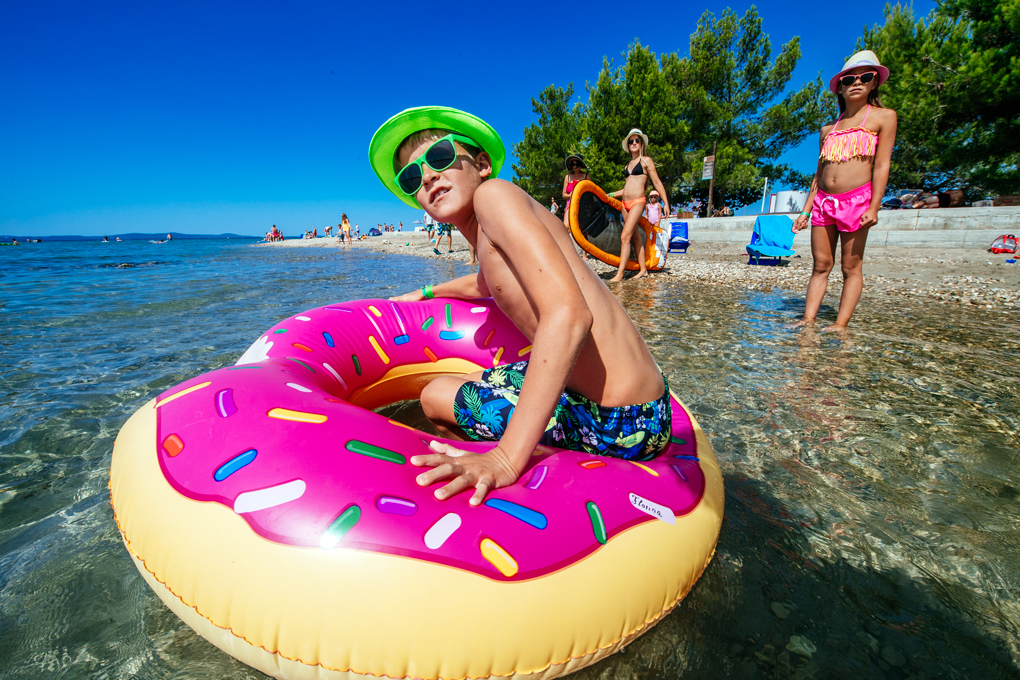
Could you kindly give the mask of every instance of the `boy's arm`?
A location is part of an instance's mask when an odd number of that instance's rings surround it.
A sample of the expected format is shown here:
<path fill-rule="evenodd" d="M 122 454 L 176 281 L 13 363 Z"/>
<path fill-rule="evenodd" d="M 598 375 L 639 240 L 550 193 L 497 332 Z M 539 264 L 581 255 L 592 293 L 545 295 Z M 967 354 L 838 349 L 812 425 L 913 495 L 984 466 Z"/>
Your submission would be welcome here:
<path fill-rule="evenodd" d="M 486 454 L 469 454 L 442 443 L 432 448 L 443 453 L 412 457 L 412 464 L 434 468 L 418 476 L 419 485 L 427 485 L 439 480 L 452 478 L 448 484 L 435 493 L 438 498 L 446 498 L 473 486 L 476 491 L 469 502 L 479 505 L 490 490 L 510 485 L 517 481 L 543 434 L 592 325 L 593 317 L 567 260 L 547 228 L 533 210 L 530 198 L 519 189 L 504 182 L 487 182 L 475 192 L 475 211 L 490 241 L 502 251 L 524 294 L 523 304 L 530 304 L 539 320 L 532 341 L 533 347 L 527 372 L 514 413 L 499 444 Z"/>
<path fill-rule="evenodd" d="M 432 285 L 432 291 L 433 297 L 440 298 L 461 299 L 468 300 L 489 297 L 490 293 L 485 283 L 482 272 L 475 274 L 469 274 L 450 281 Z M 389 298 L 393 301 L 418 301 L 426 299 L 422 289 L 417 289 L 408 293 Z"/>

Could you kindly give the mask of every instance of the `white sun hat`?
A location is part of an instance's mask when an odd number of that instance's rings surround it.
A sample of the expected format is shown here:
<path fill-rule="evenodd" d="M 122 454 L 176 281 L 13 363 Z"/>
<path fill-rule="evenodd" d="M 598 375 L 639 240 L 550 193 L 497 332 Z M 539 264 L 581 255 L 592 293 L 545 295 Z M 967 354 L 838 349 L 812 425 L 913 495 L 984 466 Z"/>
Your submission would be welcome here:
<path fill-rule="evenodd" d="M 629 150 L 627 142 L 632 136 L 637 135 L 643 140 L 643 144 L 647 149 L 648 143 L 648 138 L 639 128 L 632 128 L 622 140 L 622 147 L 625 152 L 629 152 Z"/>
<path fill-rule="evenodd" d="M 878 71 L 879 77 L 879 85 L 885 83 L 890 75 L 890 70 L 886 67 L 881 65 L 877 56 L 872 50 L 862 50 L 853 55 L 850 59 L 846 61 L 841 71 L 831 78 L 829 84 L 830 90 L 834 93 L 838 93 L 839 78 L 849 71 L 856 68 L 865 66 L 874 67 Z"/>

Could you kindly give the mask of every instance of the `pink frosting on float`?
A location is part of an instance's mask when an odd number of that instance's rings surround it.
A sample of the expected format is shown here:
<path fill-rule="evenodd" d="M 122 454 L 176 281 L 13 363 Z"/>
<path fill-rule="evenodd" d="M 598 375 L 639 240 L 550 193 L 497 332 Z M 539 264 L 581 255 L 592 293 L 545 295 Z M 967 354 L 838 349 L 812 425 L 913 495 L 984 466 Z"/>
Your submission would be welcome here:
<path fill-rule="evenodd" d="M 578 561 L 627 528 L 649 521 L 670 521 L 695 509 L 705 490 L 692 424 L 683 406 L 673 400 L 673 442 L 662 456 L 642 464 L 541 446 L 517 484 L 490 493 L 486 506 L 470 507 L 468 492 L 442 502 L 414 481 L 422 470 L 410 464 L 409 457 L 429 452 L 428 442 L 438 437 L 396 423 L 346 400 L 398 366 L 460 357 L 484 367 L 527 359 L 530 343 L 491 301 L 434 300 L 413 303 L 367 300 L 324 306 L 287 319 L 263 334 L 235 365 L 199 376 L 162 393 L 157 401 L 157 448 L 162 472 L 175 490 L 193 500 L 219 503 L 239 513 L 257 534 L 276 543 L 323 549 L 348 548 L 405 556 L 468 570 L 493 579 L 515 581 L 543 576 Z M 454 442 L 463 449 L 484 453 L 495 443 Z"/>

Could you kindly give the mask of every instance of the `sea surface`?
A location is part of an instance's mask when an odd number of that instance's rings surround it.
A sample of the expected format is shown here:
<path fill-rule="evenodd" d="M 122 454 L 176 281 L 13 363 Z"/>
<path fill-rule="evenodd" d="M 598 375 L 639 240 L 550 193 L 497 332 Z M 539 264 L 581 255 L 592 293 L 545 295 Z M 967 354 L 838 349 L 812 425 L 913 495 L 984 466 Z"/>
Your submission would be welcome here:
<path fill-rule="evenodd" d="M 684 285 L 655 277 L 620 286 L 618 296 L 643 332 L 677 395 L 689 405 L 708 435 L 725 474 L 726 512 L 716 556 L 699 583 L 675 611 L 624 651 L 578 674 L 577 678 L 1010 678 L 1020 676 L 1020 384 L 1020 325 L 1015 315 L 865 296 L 849 336 L 783 328 L 802 311 L 802 293 Z M 357 250 L 257 248 L 248 240 L 47 244 L 0 248 L 0 678 L 264 678 L 195 635 L 152 594 L 132 565 L 113 518 L 107 485 L 113 439 L 128 417 L 154 395 L 187 378 L 232 363 L 262 331 L 288 315 L 332 301 L 388 296 L 471 271 L 463 264 Z M 422 421 L 414 403 L 391 407 L 406 422 Z"/>

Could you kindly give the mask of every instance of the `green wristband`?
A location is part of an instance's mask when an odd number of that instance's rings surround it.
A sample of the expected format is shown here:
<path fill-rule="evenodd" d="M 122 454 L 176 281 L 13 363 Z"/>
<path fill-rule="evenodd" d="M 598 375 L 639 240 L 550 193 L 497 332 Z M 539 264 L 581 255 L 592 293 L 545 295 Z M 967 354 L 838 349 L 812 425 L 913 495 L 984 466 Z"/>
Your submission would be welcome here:
<path fill-rule="evenodd" d="M 433 288 L 431 284 L 422 287 L 422 295 L 427 299 L 434 299 Z"/>
<path fill-rule="evenodd" d="M 801 217 L 802 216 L 810 216 L 811 214 L 811 212 L 803 212 L 804 211 L 800 212 Z"/>

